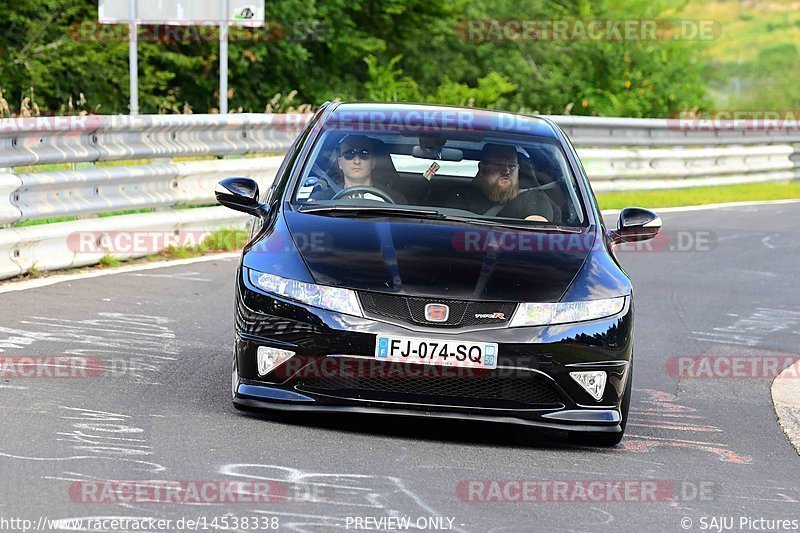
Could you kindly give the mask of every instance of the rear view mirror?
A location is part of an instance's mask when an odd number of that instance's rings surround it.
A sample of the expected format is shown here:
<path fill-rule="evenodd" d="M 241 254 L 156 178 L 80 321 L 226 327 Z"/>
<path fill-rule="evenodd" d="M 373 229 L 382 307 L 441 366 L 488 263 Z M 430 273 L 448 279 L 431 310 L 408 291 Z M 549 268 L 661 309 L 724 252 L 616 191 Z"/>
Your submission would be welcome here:
<path fill-rule="evenodd" d="M 257 215 L 261 212 L 262 204 L 258 201 L 259 194 L 258 185 L 253 179 L 242 177 L 232 177 L 221 180 L 215 190 L 215 195 L 218 202 L 222 205 L 235 210 L 244 212 L 253 215 Z"/>
<path fill-rule="evenodd" d="M 430 147 L 414 146 L 412 150 L 412 156 L 416 158 L 447 161 L 459 161 L 463 160 L 463 152 L 459 149 L 440 147 Z"/>
<path fill-rule="evenodd" d="M 649 240 L 656 236 L 662 228 L 662 220 L 657 214 L 647 209 L 635 207 L 629 207 L 622 210 L 619 215 L 617 229 L 610 232 L 613 244 L 628 242 L 636 242 Z"/>

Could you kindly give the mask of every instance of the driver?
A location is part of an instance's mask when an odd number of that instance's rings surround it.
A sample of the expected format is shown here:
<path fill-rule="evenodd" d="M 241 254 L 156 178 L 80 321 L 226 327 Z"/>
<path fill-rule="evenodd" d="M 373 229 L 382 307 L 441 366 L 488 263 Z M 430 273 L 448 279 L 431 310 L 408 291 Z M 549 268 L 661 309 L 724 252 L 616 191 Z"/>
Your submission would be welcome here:
<path fill-rule="evenodd" d="M 338 148 L 337 164 L 343 175 L 343 189 L 331 186 L 317 185 L 310 194 L 309 201 L 328 200 L 332 199 L 335 194 L 341 190 L 353 187 L 370 187 L 380 190 L 388 195 L 398 203 L 408 203 L 400 193 L 392 190 L 389 183 L 378 181 L 373 181 L 373 173 L 377 160 L 377 148 L 375 140 L 363 135 L 348 135 L 340 141 Z"/>

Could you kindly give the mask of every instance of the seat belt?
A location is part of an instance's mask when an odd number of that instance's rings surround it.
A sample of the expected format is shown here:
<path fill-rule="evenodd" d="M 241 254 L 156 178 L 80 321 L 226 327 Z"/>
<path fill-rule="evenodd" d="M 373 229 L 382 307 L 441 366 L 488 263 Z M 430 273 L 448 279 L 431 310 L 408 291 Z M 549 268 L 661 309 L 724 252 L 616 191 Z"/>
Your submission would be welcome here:
<path fill-rule="evenodd" d="M 327 186 L 333 190 L 334 194 L 342 190 L 344 188 L 331 179 L 325 171 L 321 169 L 319 165 L 315 163 L 312 167 L 312 174 L 317 174 L 317 177 L 325 182 Z"/>
<path fill-rule="evenodd" d="M 506 204 L 497 204 L 492 206 L 482 214 L 485 216 L 491 216 L 489 217 L 497 216 L 502 209 L 506 207 Z"/>

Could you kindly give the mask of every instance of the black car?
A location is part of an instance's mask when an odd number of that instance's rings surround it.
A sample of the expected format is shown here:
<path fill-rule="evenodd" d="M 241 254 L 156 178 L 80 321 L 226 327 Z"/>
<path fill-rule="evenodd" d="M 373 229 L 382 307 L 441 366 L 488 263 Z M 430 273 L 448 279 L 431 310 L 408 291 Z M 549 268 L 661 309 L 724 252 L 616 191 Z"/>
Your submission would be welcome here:
<path fill-rule="evenodd" d="M 634 311 L 631 281 L 611 251 L 616 243 L 651 239 L 662 227 L 658 215 L 638 207 L 622 210 L 616 230 L 607 230 L 577 154 L 562 130 L 549 119 L 472 109 L 420 105 L 327 103 L 321 107 L 291 146 L 270 189 L 261 195 L 254 180 L 230 177 L 220 182 L 215 195 L 222 205 L 254 215 L 254 223 L 237 272 L 232 394 L 235 407 L 247 410 L 361 412 L 502 422 L 565 430 L 581 442 L 612 446 L 622 439 L 631 395 Z"/>

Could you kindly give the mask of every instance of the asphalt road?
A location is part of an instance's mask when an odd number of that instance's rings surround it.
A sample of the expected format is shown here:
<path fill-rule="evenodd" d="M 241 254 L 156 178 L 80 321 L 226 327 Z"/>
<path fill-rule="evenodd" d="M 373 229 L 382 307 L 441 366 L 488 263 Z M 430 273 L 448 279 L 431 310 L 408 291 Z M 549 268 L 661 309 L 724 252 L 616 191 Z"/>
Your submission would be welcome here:
<path fill-rule="evenodd" d="M 236 412 L 229 400 L 229 371 L 232 351 L 233 277 L 237 261 L 228 259 L 76 281 L 0 295 L 0 357 L 82 355 L 103 366 L 95 377 L 0 379 L 0 531 L 14 531 L 10 518 L 116 517 L 205 518 L 208 525 L 243 516 L 276 517 L 283 531 L 355 530 L 356 517 L 409 517 L 412 525 L 437 525 L 436 518 L 457 531 L 581 531 L 616 530 L 699 531 L 715 517 L 732 517 L 736 531 L 741 517 L 800 520 L 800 459 L 777 425 L 769 394 L 770 379 L 677 379 L 667 371 L 669 358 L 698 355 L 797 355 L 800 338 L 800 290 L 797 279 L 800 244 L 800 204 L 786 204 L 663 214 L 668 245 L 657 251 L 623 252 L 619 255 L 635 282 L 637 312 L 634 392 L 627 438 L 614 449 L 583 448 L 569 444 L 562 436 L 493 425 L 362 416 L 253 417 Z M 97 480 L 243 481 L 275 479 L 294 500 L 289 502 L 216 504 L 212 502 L 113 503 L 113 491 L 93 502 L 108 487 Z M 582 501 L 580 496 L 557 502 L 473 502 L 460 488 L 465 480 L 570 481 L 570 493 L 584 481 L 657 482 L 659 501 Z M 100 492 L 80 493 L 88 485 Z M 240 522 L 238 531 L 254 531 Z"/>

